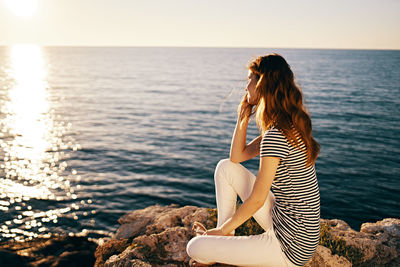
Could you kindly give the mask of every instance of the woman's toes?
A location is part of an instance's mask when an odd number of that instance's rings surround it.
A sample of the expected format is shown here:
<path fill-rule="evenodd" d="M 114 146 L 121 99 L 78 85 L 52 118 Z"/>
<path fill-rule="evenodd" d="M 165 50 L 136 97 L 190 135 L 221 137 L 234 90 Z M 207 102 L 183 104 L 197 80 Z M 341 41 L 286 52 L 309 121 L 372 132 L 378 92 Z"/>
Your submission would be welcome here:
<path fill-rule="evenodd" d="M 196 236 L 199 235 L 204 235 L 206 231 L 205 231 L 201 229 L 197 228 L 193 231 L 195 231 Z"/>
<path fill-rule="evenodd" d="M 201 229 L 201 230 L 206 231 L 207 230 L 205 226 L 201 223 L 197 221 L 194 222 L 194 227 L 202 228 Z"/>
<path fill-rule="evenodd" d="M 197 222 L 194 222 L 192 229 L 195 231 L 196 235 L 203 235 L 207 230 L 205 226 L 199 222 L 195 221 Z"/>

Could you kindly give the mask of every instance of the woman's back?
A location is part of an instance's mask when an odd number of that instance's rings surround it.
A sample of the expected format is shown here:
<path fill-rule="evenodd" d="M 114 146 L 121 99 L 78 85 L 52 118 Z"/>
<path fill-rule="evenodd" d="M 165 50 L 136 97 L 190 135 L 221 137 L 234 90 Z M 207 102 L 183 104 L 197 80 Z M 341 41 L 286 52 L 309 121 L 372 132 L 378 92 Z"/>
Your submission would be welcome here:
<path fill-rule="evenodd" d="M 292 145 L 278 128 L 273 127 L 263 135 L 260 147 L 260 157 L 270 156 L 277 157 L 281 159 L 270 190 L 274 193 L 276 203 L 272 210 L 273 216 L 274 231 L 281 244 L 283 251 L 292 262 L 298 265 L 304 265 L 312 256 L 319 242 L 320 224 L 320 197 L 318 184 L 314 165 L 306 166 L 307 156 L 306 152 L 301 150 L 297 147 Z M 301 148 L 305 151 L 305 146 L 298 134 L 297 137 Z"/>

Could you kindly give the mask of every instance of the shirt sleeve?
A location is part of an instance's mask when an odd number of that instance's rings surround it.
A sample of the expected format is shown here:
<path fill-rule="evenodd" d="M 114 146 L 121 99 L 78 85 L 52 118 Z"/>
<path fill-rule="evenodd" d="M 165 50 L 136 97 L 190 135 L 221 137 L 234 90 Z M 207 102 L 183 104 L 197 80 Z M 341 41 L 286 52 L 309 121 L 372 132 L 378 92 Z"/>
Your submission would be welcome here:
<path fill-rule="evenodd" d="M 289 152 L 289 146 L 286 138 L 281 132 L 281 131 L 274 127 L 273 127 L 265 133 L 262 139 L 260 146 L 260 157 L 268 157 L 266 156 L 273 157 L 284 158 L 288 156 Z"/>

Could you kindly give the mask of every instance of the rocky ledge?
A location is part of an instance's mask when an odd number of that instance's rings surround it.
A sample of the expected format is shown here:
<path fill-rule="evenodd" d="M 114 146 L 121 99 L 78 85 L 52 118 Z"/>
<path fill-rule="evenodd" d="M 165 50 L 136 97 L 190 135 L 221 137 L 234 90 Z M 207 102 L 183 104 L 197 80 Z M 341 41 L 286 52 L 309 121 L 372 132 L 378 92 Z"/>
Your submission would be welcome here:
<path fill-rule="evenodd" d="M 216 209 L 204 208 L 193 206 L 180 207 L 175 204 L 167 206 L 154 205 L 140 210 L 132 211 L 121 217 L 118 221 L 121 225 L 114 237 L 98 246 L 95 253 L 96 260 L 95 265 L 108 267 L 115 266 L 158 266 L 163 267 L 188 266 L 189 258 L 186 252 L 186 243 L 195 236 L 191 229 L 194 220 L 201 222 L 209 228 L 216 227 Z M 321 232 L 319 245 L 313 257 L 305 266 L 333 266 L 337 267 L 344 266 L 400 266 L 400 219 L 388 218 L 374 223 L 363 223 L 359 232 L 354 230 L 345 222 L 337 219 L 329 220 L 321 218 Z M 259 234 L 263 232 L 257 223 L 251 218 L 236 230 L 235 235 L 244 235 Z M 212 266 L 224 266 L 219 263 Z"/>

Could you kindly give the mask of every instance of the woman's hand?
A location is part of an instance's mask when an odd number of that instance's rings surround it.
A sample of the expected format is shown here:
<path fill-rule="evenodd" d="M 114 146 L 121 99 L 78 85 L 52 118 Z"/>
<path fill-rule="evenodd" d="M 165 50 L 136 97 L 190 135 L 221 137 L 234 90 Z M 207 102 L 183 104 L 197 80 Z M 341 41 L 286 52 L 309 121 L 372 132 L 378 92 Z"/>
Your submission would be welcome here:
<path fill-rule="evenodd" d="M 239 105 L 237 110 L 238 112 L 238 118 L 239 122 L 245 121 L 248 122 L 252 111 L 252 107 L 255 105 L 250 105 L 248 102 L 247 98 L 248 94 L 246 93 L 243 97 Z"/>

